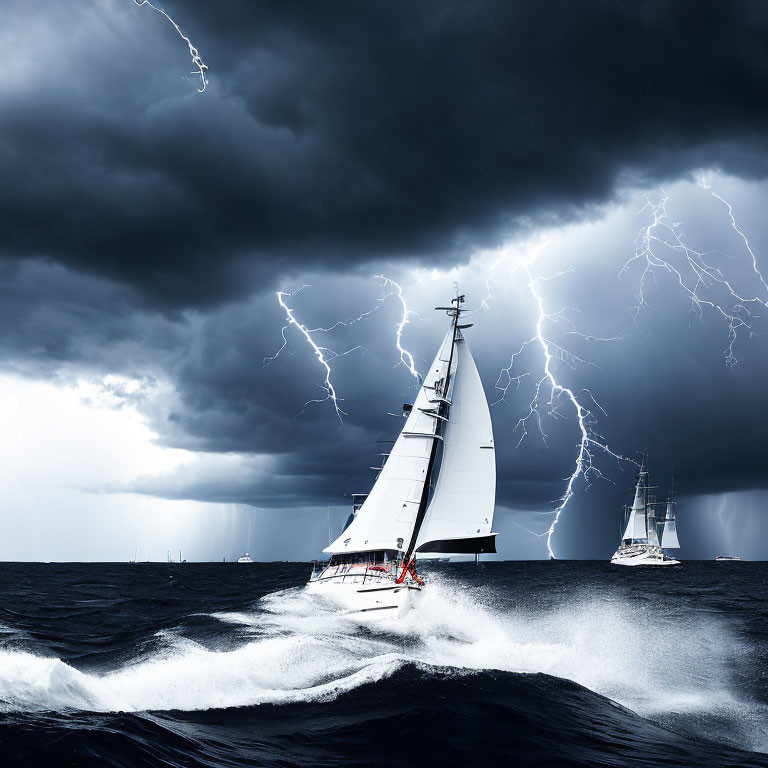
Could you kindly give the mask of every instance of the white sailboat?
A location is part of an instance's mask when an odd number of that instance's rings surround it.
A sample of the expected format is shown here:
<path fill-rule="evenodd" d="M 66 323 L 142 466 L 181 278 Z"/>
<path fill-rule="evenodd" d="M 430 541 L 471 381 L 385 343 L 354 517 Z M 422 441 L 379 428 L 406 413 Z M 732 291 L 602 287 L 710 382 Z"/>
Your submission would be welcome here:
<path fill-rule="evenodd" d="M 238 558 L 237 563 L 253 563 L 253 561 L 248 552 L 247 551 L 244 555 Z"/>
<path fill-rule="evenodd" d="M 633 504 L 629 511 L 621 543 L 611 559 L 611 563 L 630 566 L 647 565 L 679 565 L 679 561 L 666 554 L 663 549 L 680 548 L 677 536 L 675 510 L 676 504 L 671 495 L 667 503 L 667 509 L 661 541 L 658 536 L 655 509 L 657 505 L 649 484 L 649 474 L 642 465 L 638 476 Z"/>
<path fill-rule="evenodd" d="M 416 560 L 419 555 L 444 557 L 453 554 L 495 553 L 495 535 L 491 530 L 495 499 L 495 454 L 490 413 L 480 377 L 462 331 L 472 326 L 459 324 L 464 296 L 457 296 L 450 307 L 437 307 L 451 316 L 451 326 L 423 380 L 413 406 L 404 405 L 405 424 L 381 468 L 368 496 L 354 494 L 354 512 L 342 534 L 323 551 L 331 555 L 330 561 L 314 568 L 307 588 L 344 604 L 351 612 L 380 612 L 384 615 L 402 614 L 413 607 L 425 584 L 417 571 Z"/>

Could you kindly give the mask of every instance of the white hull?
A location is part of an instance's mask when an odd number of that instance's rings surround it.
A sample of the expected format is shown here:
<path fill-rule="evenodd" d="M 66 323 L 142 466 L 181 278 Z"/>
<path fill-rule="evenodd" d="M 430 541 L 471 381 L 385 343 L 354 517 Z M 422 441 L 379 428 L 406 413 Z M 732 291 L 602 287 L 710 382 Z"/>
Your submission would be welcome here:
<path fill-rule="evenodd" d="M 307 590 L 339 605 L 345 614 L 358 618 L 377 620 L 385 620 L 389 618 L 401 618 L 416 606 L 422 590 L 422 586 L 408 577 L 401 585 L 396 583 L 394 574 L 389 571 L 372 571 L 360 566 L 339 566 L 325 569 L 318 573 L 314 573 L 307 586 Z"/>
<path fill-rule="evenodd" d="M 611 559 L 611 563 L 620 565 L 631 566 L 659 566 L 680 565 L 679 561 L 665 554 L 657 548 L 642 544 L 630 545 L 632 546 L 621 545 Z"/>

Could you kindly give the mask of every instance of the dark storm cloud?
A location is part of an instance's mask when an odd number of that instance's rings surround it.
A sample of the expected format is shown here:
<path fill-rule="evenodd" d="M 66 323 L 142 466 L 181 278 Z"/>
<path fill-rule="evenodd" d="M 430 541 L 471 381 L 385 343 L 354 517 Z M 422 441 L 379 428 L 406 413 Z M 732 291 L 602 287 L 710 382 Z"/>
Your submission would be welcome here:
<path fill-rule="evenodd" d="M 0 350 L 3 366 L 32 375 L 122 374 L 174 386 L 143 407 L 161 443 L 210 455 L 170 476 L 139 478 L 128 487 L 152 495 L 280 507 L 339 502 L 342 493 L 368 489 L 375 464 L 400 423 L 383 413 L 413 399 L 413 380 L 397 363 L 393 336 L 400 309 L 391 299 L 350 331 L 339 329 L 327 341 L 341 351 L 362 342 L 366 347 L 333 363 L 348 416 L 340 429 L 328 403 L 300 406 L 323 393 L 319 369 L 310 349 L 295 335 L 274 365 L 262 370 L 262 360 L 279 348 L 282 313 L 268 291 L 335 273 L 295 299 L 303 320 L 315 327 L 369 310 L 382 294 L 368 277 L 379 260 L 448 266 L 524 227 L 584 217 L 625 187 L 678 177 L 702 166 L 722 168 L 740 177 L 763 178 L 768 120 L 768 12 L 761 3 L 470 2 L 182 3 L 167 6 L 208 63 L 211 86 L 198 95 L 183 43 L 160 15 L 127 1 L 105 5 L 4 4 L 0 16 L 14 70 L 0 86 Z M 765 485 L 764 345 L 759 337 L 734 373 L 722 364 L 722 326 L 709 320 L 701 334 L 682 323 L 688 308 L 659 306 L 650 327 L 623 346 L 581 349 L 577 339 L 556 338 L 601 365 L 606 374 L 563 371 L 574 387 L 594 387 L 609 414 L 599 425 L 613 447 L 630 454 L 649 447 L 659 473 L 677 466 L 681 485 L 696 493 Z M 572 469 L 576 438 L 572 419 L 547 424 L 548 443 L 533 435 L 519 451 L 513 427 L 527 407 L 525 388 L 510 403 L 495 406 L 500 504 L 547 513 Z M 523 295 L 503 318 L 479 316 L 472 345 L 489 392 L 508 355 L 530 332 L 530 310 Z M 584 309 L 580 323 L 606 336 L 626 327 L 633 291 L 626 285 L 601 312 L 593 289 L 616 275 L 580 272 L 561 301 Z M 574 499 L 565 527 L 604 512 L 604 531 L 627 492 L 631 472 Z M 444 331 L 442 322 L 411 324 L 407 343 L 425 362 Z M 614 262 L 616 253 L 598 250 L 591 266 Z"/>
<path fill-rule="evenodd" d="M 197 95 L 193 78 L 180 82 L 175 75 L 188 66 L 184 47 L 161 16 L 127 2 L 109 8 L 56 10 L 24 3 L 5 9 L 5 26 L 24 31 L 18 40 L 41 48 L 40 72 L 6 98 L 0 116 L 3 230 L 0 248 L 7 258 L 42 257 L 133 285 L 141 297 L 165 305 L 209 304 L 239 294 L 256 280 L 273 280 L 275 272 L 322 265 L 331 269 L 391 256 L 439 260 L 465 258 L 470 243 L 490 243 L 526 216 L 567 217 L 610 196 L 619 176 L 668 177 L 701 165 L 718 164 L 734 172 L 762 174 L 768 111 L 764 95 L 768 72 L 766 9 L 759 3 L 548 3 L 472 2 L 295 4 L 291 3 L 191 4 L 169 6 L 210 64 L 210 89 Z M 47 31 L 34 22 L 45 12 L 52 18 Z"/>

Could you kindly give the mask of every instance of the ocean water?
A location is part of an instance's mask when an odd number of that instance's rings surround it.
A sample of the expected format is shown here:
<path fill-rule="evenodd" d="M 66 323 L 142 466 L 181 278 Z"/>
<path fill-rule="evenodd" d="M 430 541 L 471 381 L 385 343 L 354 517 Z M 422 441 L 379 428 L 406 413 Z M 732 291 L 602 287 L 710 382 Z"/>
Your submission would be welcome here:
<path fill-rule="evenodd" d="M 429 584 L 418 609 L 404 619 L 361 624 L 303 590 L 308 564 L 0 564 L 0 754 L 3 765 L 150 766 L 429 766 L 433 765 L 596 766 L 768 766 L 768 563 L 685 562 L 680 568 L 631 569 L 595 562 L 436 564 L 425 566 Z"/>

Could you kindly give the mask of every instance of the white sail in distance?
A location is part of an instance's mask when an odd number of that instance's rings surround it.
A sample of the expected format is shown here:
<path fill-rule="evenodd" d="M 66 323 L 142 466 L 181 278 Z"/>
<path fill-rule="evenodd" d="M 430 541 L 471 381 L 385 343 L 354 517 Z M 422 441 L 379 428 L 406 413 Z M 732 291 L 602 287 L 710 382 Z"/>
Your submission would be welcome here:
<path fill-rule="evenodd" d="M 658 533 L 658 522 L 666 521 L 665 517 L 657 520 L 656 512 L 657 504 L 655 495 L 649 485 L 649 476 L 642 463 L 638 477 L 634 501 L 627 520 L 621 543 L 611 559 L 611 563 L 624 566 L 664 566 L 679 565 L 679 561 L 663 552 Z M 670 492 L 670 502 L 672 497 Z"/>
<path fill-rule="evenodd" d="M 629 515 L 624 533 L 622 537 L 622 541 L 638 540 L 647 541 L 648 535 L 646 513 L 646 494 L 648 473 L 641 469 L 639 474 L 636 488 L 634 501 Z"/>
<path fill-rule="evenodd" d="M 676 549 L 680 547 L 677 533 L 675 511 L 675 502 L 670 500 L 667 504 L 666 516 L 661 538 L 661 547 L 668 549 Z"/>
<path fill-rule="evenodd" d="M 337 539 L 324 549 L 325 553 L 337 554 L 346 552 L 405 549 L 412 536 L 426 480 L 434 441 L 440 439 L 436 412 L 440 397 L 446 397 L 443 388 L 447 377 L 454 331 L 453 325 L 446 335 L 427 373 L 403 428 L 392 448 L 371 491 L 352 522 Z M 452 370 L 457 365 L 454 355 Z"/>
<path fill-rule="evenodd" d="M 490 412 L 481 379 L 466 341 L 458 330 L 454 353 L 456 365 L 450 393 L 449 421 L 443 425 L 442 459 L 437 481 L 416 545 L 416 553 L 471 553 L 496 551 L 491 531 L 495 500 L 496 475 L 494 442 Z"/>
<path fill-rule="evenodd" d="M 655 507 L 649 504 L 647 510 L 647 528 L 648 544 L 653 547 L 659 547 L 660 545 L 657 529 L 657 524 L 655 511 Z"/>

